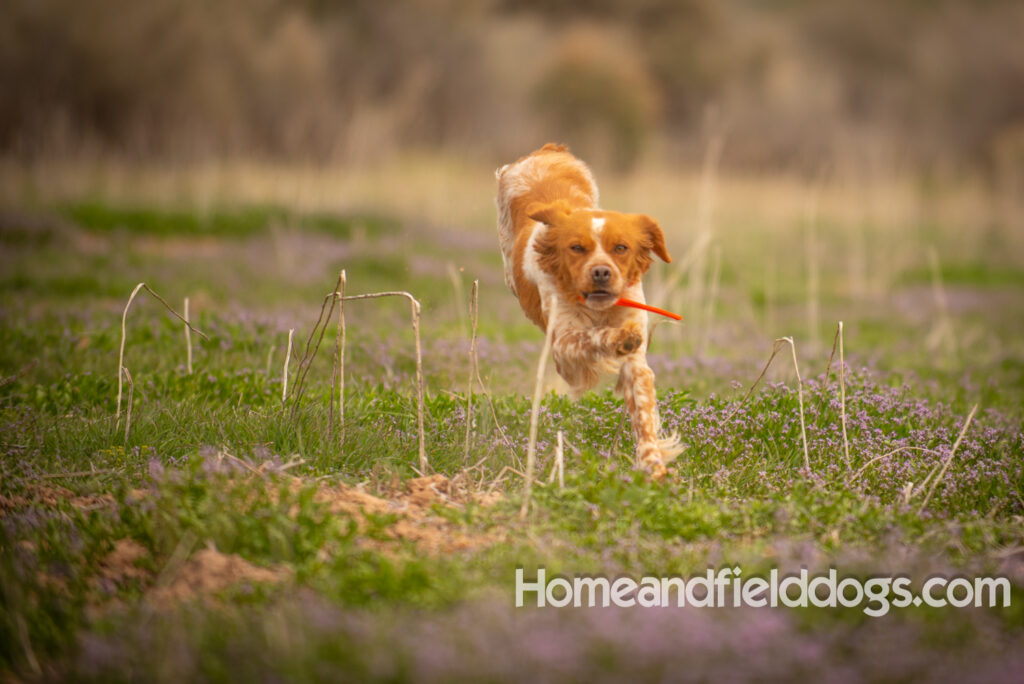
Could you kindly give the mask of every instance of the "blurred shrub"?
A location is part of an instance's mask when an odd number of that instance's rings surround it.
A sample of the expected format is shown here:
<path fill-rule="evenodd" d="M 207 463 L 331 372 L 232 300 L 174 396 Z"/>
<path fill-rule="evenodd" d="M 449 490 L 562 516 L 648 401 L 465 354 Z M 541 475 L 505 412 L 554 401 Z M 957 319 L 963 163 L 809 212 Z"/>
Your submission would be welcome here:
<path fill-rule="evenodd" d="M 1019 39 L 1024 22 L 1024 4 L 1007 0 L 922 2 L 907 0 L 883 3 L 840 0 L 810 9 L 798 17 L 799 49 L 822 67 L 817 70 L 837 83 L 842 95 L 830 117 L 851 125 L 867 126 L 890 136 L 890 143 L 909 159 L 929 164 L 989 163 L 987 148 L 1003 129 L 1014 122 L 1024 122 L 1024 42 Z"/>
<path fill-rule="evenodd" d="M 612 34 L 604 34 L 586 31 L 568 37 L 563 48 L 538 82 L 533 94 L 536 110 L 548 120 L 553 137 L 569 142 L 575 150 L 589 159 L 610 164 L 620 169 L 629 168 L 636 162 L 647 140 L 654 133 L 657 102 L 654 87 L 635 54 L 621 47 L 623 39 Z"/>
<path fill-rule="evenodd" d="M 477 76 L 469 32 L 453 26 L 450 18 L 411 0 L 379 3 L 363 0 L 334 4 L 279 0 L 148 0 L 139 3 L 128 0 L 13 0 L 0 6 L 0 90 L 18 95 L 0 99 L 0 149 L 30 154 L 42 151 L 75 152 L 94 145 L 132 154 L 171 156 L 237 153 L 320 159 L 344 156 L 351 146 L 443 143 L 452 132 L 472 129 L 467 123 L 486 90 Z"/>

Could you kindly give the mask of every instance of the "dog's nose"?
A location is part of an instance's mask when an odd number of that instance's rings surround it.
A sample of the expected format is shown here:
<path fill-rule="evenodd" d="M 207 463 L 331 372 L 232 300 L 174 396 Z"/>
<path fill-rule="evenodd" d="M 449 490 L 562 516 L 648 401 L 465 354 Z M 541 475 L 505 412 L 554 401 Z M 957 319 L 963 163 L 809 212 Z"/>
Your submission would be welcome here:
<path fill-rule="evenodd" d="M 610 267 L 605 265 L 599 265 L 592 268 L 590 273 L 592 281 L 595 286 L 602 286 L 606 285 L 610 282 L 612 274 Z"/>

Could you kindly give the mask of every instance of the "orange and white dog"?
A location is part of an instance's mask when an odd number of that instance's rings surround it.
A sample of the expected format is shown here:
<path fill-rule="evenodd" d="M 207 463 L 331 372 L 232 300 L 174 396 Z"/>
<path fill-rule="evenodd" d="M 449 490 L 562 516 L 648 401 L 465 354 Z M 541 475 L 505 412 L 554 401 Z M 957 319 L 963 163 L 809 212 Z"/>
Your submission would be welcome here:
<path fill-rule="evenodd" d="M 647 216 L 598 209 L 598 191 L 590 169 L 564 146 L 550 144 L 497 170 L 498 233 L 507 283 L 528 318 L 546 332 L 551 325 L 552 353 L 557 373 L 567 382 L 574 398 L 595 387 L 602 373 L 618 373 L 616 391 L 622 394 L 630 417 L 636 444 L 638 465 L 660 480 L 665 474 L 667 464 L 682 451 L 676 436 L 661 437 L 653 373 L 646 360 L 648 333 L 647 312 L 615 305 L 620 296 L 644 303 L 641 279 L 653 261 L 652 253 L 666 262 L 671 261 L 659 223 Z"/>

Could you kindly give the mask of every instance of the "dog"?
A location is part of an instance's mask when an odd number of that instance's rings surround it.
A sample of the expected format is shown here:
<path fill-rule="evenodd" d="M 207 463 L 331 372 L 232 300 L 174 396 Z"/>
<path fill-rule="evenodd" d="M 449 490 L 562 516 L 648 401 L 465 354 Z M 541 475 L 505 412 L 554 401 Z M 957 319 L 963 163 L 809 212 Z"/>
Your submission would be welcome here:
<path fill-rule="evenodd" d="M 598 190 L 589 166 L 571 154 L 566 146 L 551 143 L 497 170 L 498 235 L 504 266 L 505 281 L 529 319 L 552 337 L 552 357 L 558 373 L 566 382 L 574 399 L 595 387 L 603 373 L 619 374 L 615 390 L 622 395 L 630 417 L 636 445 L 637 465 L 659 480 L 666 474 L 666 464 L 683 451 L 676 436 L 661 437 L 653 373 L 646 360 L 648 331 L 646 311 L 615 305 L 621 297 L 644 303 L 641 280 L 655 257 L 671 262 L 661 226 L 649 216 L 602 210 L 598 208 Z"/>

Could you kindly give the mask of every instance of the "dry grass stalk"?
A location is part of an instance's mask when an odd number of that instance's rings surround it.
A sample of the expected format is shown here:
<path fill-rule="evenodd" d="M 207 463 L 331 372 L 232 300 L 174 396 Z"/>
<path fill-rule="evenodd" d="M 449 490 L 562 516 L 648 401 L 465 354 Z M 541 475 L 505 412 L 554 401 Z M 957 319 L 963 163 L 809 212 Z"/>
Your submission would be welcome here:
<path fill-rule="evenodd" d="M 384 292 L 345 296 L 338 296 L 339 301 L 349 301 L 390 297 L 403 297 L 409 300 L 415 344 L 416 377 L 417 389 L 417 417 L 419 444 L 419 464 L 421 473 L 425 474 L 428 470 L 429 466 L 425 451 L 424 408 L 424 383 L 422 365 L 422 350 L 420 334 L 420 327 L 421 309 L 419 301 L 408 292 L 400 291 L 389 291 Z"/>
<path fill-rule="evenodd" d="M 840 383 L 841 405 L 841 422 L 844 451 L 844 457 L 847 464 L 850 464 L 850 457 L 846 415 L 845 370 L 845 362 L 843 344 L 843 322 L 839 321 L 838 326 L 838 330 L 840 361 Z"/>
<path fill-rule="evenodd" d="M 503 442 L 508 449 L 512 458 L 516 461 L 519 466 L 522 467 L 521 461 L 504 428 L 498 420 L 497 413 L 489 392 L 480 375 L 479 370 L 479 363 L 477 363 L 476 379 L 481 391 L 489 406 L 492 418 L 495 425 Z"/>
<path fill-rule="evenodd" d="M 809 453 L 806 434 L 802 386 L 802 381 L 799 370 L 795 350 L 795 345 L 792 337 L 782 337 L 774 341 L 771 355 L 757 378 L 737 405 L 727 417 L 726 422 L 732 419 L 752 393 L 766 373 L 772 362 L 784 344 L 788 343 L 791 347 L 794 366 L 797 375 L 799 410 L 801 425 L 801 432 L 805 467 L 809 469 Z"/>
<path fill-rule="evenodd" d="M 520 519 L 524 518 L 528 512 L 534 475 L 536 456 L 536 443 L 538 426 L 539 412 L 548 357 L 551 351 L 553 334 L 557 317 L 557 299 L 553 297 L 549 300 L 548 315 L 548 322 L 545 340 L 538 363 L 534 393 L 532 398 L 526 470 L 525 485 L 522 505 L 520 511 Z"/>
<path fill-rule="evenodd" d="M 941 469 L 933 482 L 918 511 L 918 516 L 922 513 L 928 502 L 947 471 L 963 438 L 973 419 L 978 408 L 978 404 L 975 404 L 968 415 L 960 432 L 956 440 L 953 445 L 949 454 L 943 462 Z"/>
<path fill-rule="evenodd" d="M 60 473 L 47 473 L 38 475 L 38 479 L 67 479 L 83 477 L 97 477 L 106 475 L 121 474 L 125 471 L 113 468 L 100 469 L 96 469 L 93 464 L 90 464 L 90 470 L 76 471 Z"/>
<path fill-rule="evenodd" d="M 334 307 L 338 304 L 338 291 L 341 285 L 340 276 L 332 292 L 324 297 L 319 316 L 307 339 L 303 355 L 299 363 L 299 367 L 296 374 L 297 378 L 293 391 L 294 397 L 291 416 L 294 418 L 305 389 L 305 382 L 312 364 L 321 344 L 329 322 L 333 316 Z M 331 306 L 328 311 L 328 302 Z"/>
<path fill-rule="evenodd" d="M 339 445 L 343 446 L 345 437 L 344 406 L 344 391 L 345 387 L 344 372 L 344 357 L 346 342 L 346 325 L 344 315 L 344 299 L 347 280 L 346 272 L 343 268 L 340 272 L 338 283 L 338 295 L 339 313 L 335 339 L 334 370 L 332 376 L 332 388 L 331 397 L 337 390 L 338 404 Z M 332 399 L 330 401 L 328 434 L 330 434 L 333 427 L 334 412 Z"/>
<path fill-rule="evenodd" d="M 346 272 L 342 269 L 340 281 L 340 286 L 338 334 L 340 337 L 340 346 L 338 352 L 338 362 L 339 366 L 338 377 L 338 408 L 340 428 L 340 440 L 343 445 L 345 433 L 344 412 L 344 393 L 345 389 L 344 374 L 344 358 L 346 343 L 347 332 L 344 314 L 344 299 L 347 280 Z"/>
<path fill-rule="evenodd" d="M 292 410 L 294 416 L 305 389 L 305 381 L 320 346 L 329 321 L 331 320 L 335 306 L 343 307 L 345 301 L 372 299 L 388 297 L 404 297 L 410 302 L 412 325 L 415 341 L 416 379 L 417 387 L 417 415 L 419 446 L 419 465 L 421 474 L 425 474 L 429 467 L 425 450 L 424 409 L 424 383 L 422 365 L 422 349 L 420 335 L 420 303 L 410 293 L 402 291 L 393 291 L 355 295 L 344 295 L 342 290 L 346 280 L 345 271 L 341 271 L 333 292 L 325 296 L 321 308 L 320 314 L 308 338 L 303 356 L 297 373 Z M 344 333 L 344 322 L 339 318 L 339 331 Z M 343 374 L 343 360 L 337 364 L 339 372 Z M 338 385 L 343 392 L 343 381 L 339 381 Z M 343 347 L 338 352 L 343 355 Z M 338 411 L 344 411 L 342 405 Z"/>
<path fill-rule="evenodd" d="M 784 344 L 784 339 L 776 339 L 773 344 L 772 352 L 762 369 L 759 375 L 751 385 L 743 397 L 739 401 L 735 407 L 726 418 L 726 422 L 732 419 L 746 401 L 751 395 L 765 375 L 772 362 Z"/>
<path fill-rule="evenodd" d="M 791 348 L 794 367 L 796 373 L 798 388 L 798 399 L 802 442 L 804 457 L 804 467 L 810 469 L 808 445 L 806 434 L 803 396 L 801 375 L 800 375 L 795 348 L 795 344 L 792 337 L 785 337 L 779 339 L 789 343 Z"/>
<path fill-rule="evenodd" d="M 187 361 L 186 366 L 187 374 L 191 375 L 193 371 L 192 360 L 192 354 L 191 333 L 189 323 L 190 319 L 189 310 L 189 299 L 187 296 L 184 300 L 184 312 L 185 326 L 184 330 L 187 350 Z"/>
<path fill-rule="evenodd" d="M 840 322 L 836 330 L 833 341 L 833 345 L 832 345 L 829 358 L 824 376 L 827 383 L 831 370 L 831 367 L 835 357 L 836 352 L 838 348 L 841 322 Z"/>
<path fill-rule="evenodd" d="M 560 491 L 564 489 L 564 441 L 563 432 L 559 429 L 557 436 L 554 456 L 547 480 L 548 484 L 554 483 L 557 477 L 559 486 Z"/>
<path fill-rule="evenodd" d="M 511 473 L 521 478 L 525 481 L 526 475 L 522 472 L 510 466 L 504 466 L 499 472 L 497 476 L 493 479 L 487 489 L 486 493 L 490 494 L 501 485 L 504 483 L 506 473 Z"/>
<path fill-rule="evenodd" d="M 938 460 L 935 464 L 929 471 L 919 487 L 917 487 L 917 492 L 923 491 L 942 466 L 942 461 Z M 936 452 L 930 451 L 937 456 L 940 455 Z"/>
<path fill-rule="evenodd" d="M 126 411 L 126 420 L 124 436 L 124 442 L 126 448 L 131 424 L 131 420 L 133 399 L 133 390 L 134 386 L 131 375 L 127 368 L 122 368 L 122 371 L 128 383 L 128 405 Z"/>
<path fill-rule="evenodd" d="M 938 453 L 933 450 L 925 448 L 917 447 L 904 446 L 891 451 L 871 459 L 860 467 L 849 481 L 848 485 L 855 483 L 867 470 L 870 466 L 877 462 L 893 455 L 907 451 L 917 451 L 934 454 Z M 934 468 L 922 484 L 922 488 L 926 485 L 932 474 L 934 474 L 935 470 Z"/>
<path fill-rule="evenodd" d="M 126 320 L 129 308 L 140 290 L 145 290 L 156 299 L 173 315 L 185 323 L 186 327 L 195 332 L 204 339 L 208 339 L 206 335 L 192 326 L 189 321 L 170 306 L 167 301 L 143 282 L 140 282 L 133 290 L 123 310 L 121 326 L 121 338 L 119 351 L 118 372 L 118 389 L 115 419 L 119 425 L 123 391 L 123 379 L 122 370 L 125 369 L 124 362 L 124 355 L 126 343 Z"/>
<path fill-rule="evenodd" d="M 466 401 L 466 430 L 464 452 L 464 463 L 468 462 L 472 421 L 472 405 L 474 377 L 478 376 L 478 343 L 477 339 L 478 321 L 478 303 L 479 281 L 474 279 L 471 291 L 469 311 L 471 331 L 470 358 L 470 368 Z"/>
<path fill-rule="evenodd" d="M 840 362 L 840 410 L 845 462 L 849 465 L 850 459 L 845 406 L 846 402 L 845 395 L 845 362 L 843 350 L 843 322 L 839 321 L 834 338 L 829 360 L 824 375 L 827 383 L 837 348 L 839 350 Z"/>
<path fill-rule="evenodd" d="M 424 381 L 422 367 L 422 354 L 420 334 L 420 322 L 421 310 L 420 303 L 410 295 L 412 323 L 415 341 L 416 361 L 417 401 L 417 414 L 419 445 L 419 455 L 420 470 L 425 475 L 428 471 L 428 464 L 425 449 L 424 406 Z"/>
<path fill-rule="evenodd" d="M 294 329 L 289 329 L 288 334 L 288 340 L 285 358 L 283 366 L 282 381 L 282 403 L 286 402 L 288 390 L 288 373 L 289 363 L 292 351 Z"/>
<path fill-rule="evenodd" d="M 123 311 L 121 326 L 121 336 L 118 367 L 118 385 L 117 402 L 115 418 L 119 424 L 121 410 L 123 387 L 124 367 L 124 354 L 126 342 L 126 320 L 129 309 L 137 294 L 145 285 L 145 283 L 139 283 L 133 290 Z"/>
<path fill-rule="evenodd" d="M 557 433 L 556 463 L 558 475 L 558 479 L 559 491 L 564 490 L 564 454 L 563 433 L 560 429 Z"/>
<path fill-rule="evenodd" d="M 36 476 L 40 479 L 48 480 L 49 479 L 69 479 L 83 477 L 95 477 L 123 473 L 123 470 L 113 468 L 97 469 L 91 462 L 90 470 L 86 470 L 57 473 L 46 473 Z"/>

